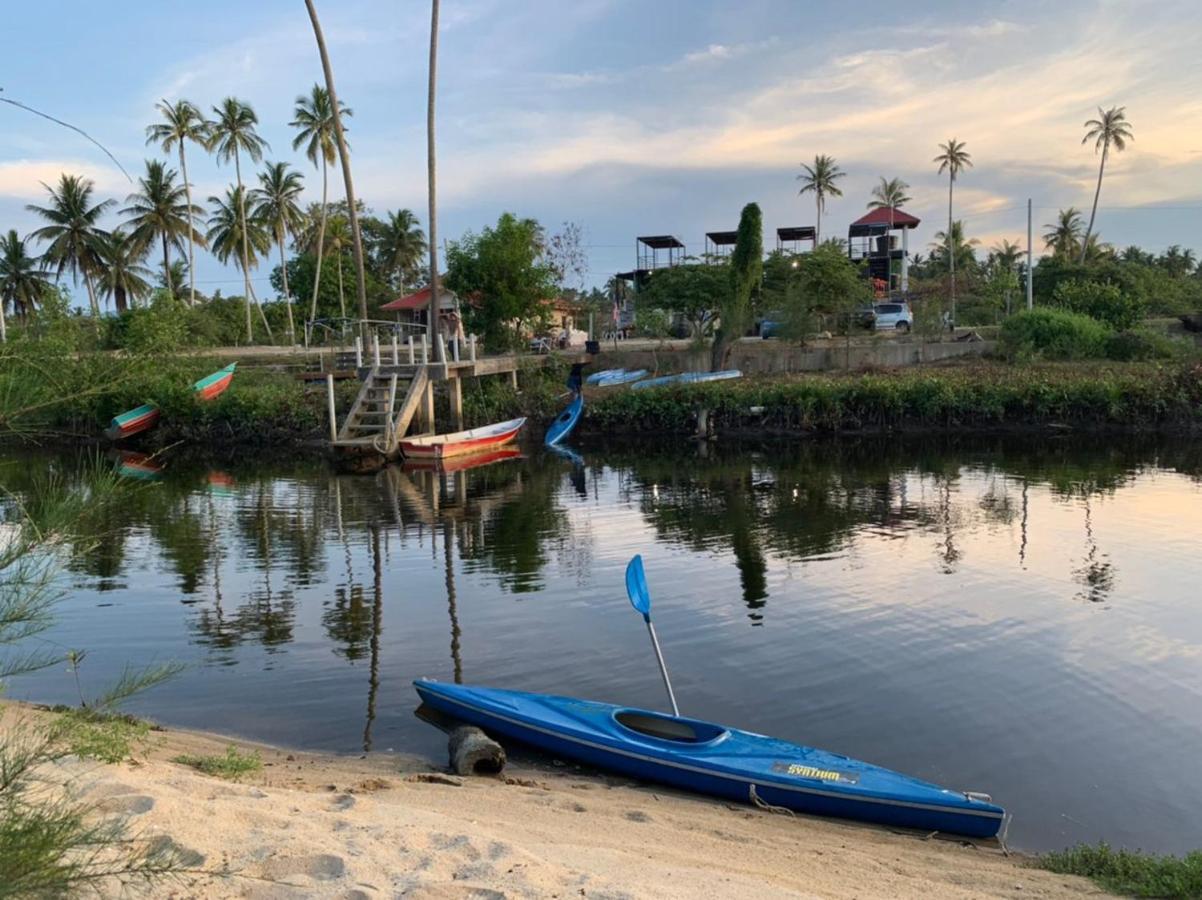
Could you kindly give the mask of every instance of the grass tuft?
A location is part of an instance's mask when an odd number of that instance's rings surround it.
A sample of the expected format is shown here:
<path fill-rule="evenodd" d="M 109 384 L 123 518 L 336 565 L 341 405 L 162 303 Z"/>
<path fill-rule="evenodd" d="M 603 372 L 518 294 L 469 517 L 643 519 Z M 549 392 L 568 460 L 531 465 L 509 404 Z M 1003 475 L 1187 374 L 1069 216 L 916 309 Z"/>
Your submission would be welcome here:
<path fill-rule="evenodd" d="M 259 771 L 262 767 L 262 760 L 257 750 L 242 754 L 234 745 L 228 745 L 224 755 L 180 755 L 173 758 L 173 762 L 194 768 L 207 775 L 238 781 L 244 775 Z"/>
<path fill-rule="evenodd" d="M 1082 845 L 1041 856 L 1037 864 L 1049 871 L 1086 877 L 1108 890 L 1121 895 L 1151 898 L 1202 898 L 1202 850 L 1192 852 L 1183 857 L 1157 855 L 1123 849 L 1113 849 L 1103 841 L 1097 845 Z"/>
<path fill-rule="evenodd" d="M 60 721 L 62 739 L 68 751 L 82 758 L 98 760 L 105 763 L 114 764 L 130 759 L 134 753 L 146 740 L 151 729 L 150 724 L 127 714 L 99 711 L 87 708 L 76 708 L 63 711 Z"/>

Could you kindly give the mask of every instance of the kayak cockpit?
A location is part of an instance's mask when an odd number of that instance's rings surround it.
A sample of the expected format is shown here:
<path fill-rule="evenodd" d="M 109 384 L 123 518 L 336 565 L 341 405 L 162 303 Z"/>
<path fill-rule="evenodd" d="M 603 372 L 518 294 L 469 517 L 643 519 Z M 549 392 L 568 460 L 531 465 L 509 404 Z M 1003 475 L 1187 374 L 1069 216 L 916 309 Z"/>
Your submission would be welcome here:
<path fill-rule="evenodd" d="M 621 729 L 646 737 L 683 744 L 706 744 L 714 742 L 728 734 L 728 730 L 715 724 L 697 720 L 688 719 L 636 709 L 618 709 L 613 714 L 613 719 Z"/>

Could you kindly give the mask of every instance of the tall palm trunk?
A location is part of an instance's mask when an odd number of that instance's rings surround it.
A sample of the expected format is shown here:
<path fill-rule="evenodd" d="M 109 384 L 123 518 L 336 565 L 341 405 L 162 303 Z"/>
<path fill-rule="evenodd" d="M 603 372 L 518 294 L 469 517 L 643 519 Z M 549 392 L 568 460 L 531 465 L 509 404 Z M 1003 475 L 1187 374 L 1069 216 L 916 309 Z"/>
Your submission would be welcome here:
<path fill-rule="evenodd" d="M 953 222 L 953 200 L 954 176 L 949 176 L 949 213 L 947 239 L 949 261 L 950 285 L 951 325 L 954 334 L 956 319 L 955 265 Z"/>
<path fill-rule="evenodd" d="M 322 197 L 320 221 L 316 252 L 316 262 L 314 283 L 309 316 L 310 322 L 315 321 L 323 261 L 324 237 L 327 219 L 327 206 L 328 186 L 327 167 L 324 152 L 319 146 L 319 153 L 321 158 L 322 180 Z"/>
<path fill-rule="evenodd" d="M 295 344 L 295 336 L 291 297 L 289 288 L 287 271 L 286 267 L 284 230 L 281 226 L 277 232 L 280 257 L 280 265 L 283 283 L 284 300 L 287 314 L 289 342 Z"/>
<path fill-rule="evenodd" d="M 815 247 L 820 243 L 820 235 L 822 208 L 823 206 L 821 193 L 816 191 L 816 215 L 815 238 Z"/>
<path fill-rule="evenodd" d="M 338 286 L 340 309 L 340 314 L 342 318 L 346 317 L 343 287 L 343 257 L 340 249 L 338 256 Z"/>
<path fill-rule="evenodd" d="M 174 300 L 174 294 L 172 284 L 169 257 L 169 246 L 167 236 L 164 231 L 161 236 L 163 250 L 164 280 L 164 285 L 169 297 Z"/>
<path fill-rule="evenodd" d="M 1105 164 L 1108 156 L 1109 142 L 1104 143 L 1100 164 L 1098 176 L 1090 219 L 1082 243 L 1079 263 L 1084 264 L 1088 250 L 1089 242 L 1095 220 Z"/>
<path fill-rule="evenodd" d="M 245 318 L 248 344 L 253 343 L 253 323 L 251 309 L 252 300 L 249 273 L 249 259 L 247 226 L 245 214 L 245 200 L 240 173 L 240 156 L 235 147 L 236 182 L 238 187 L 239 207 L 239 215 L 241 231 L 241 260 L 244 279 L 245 305 Z"/>
<path fill-rule="evenodd" d="M 7 339 L 7 324 L 5 310 L 7 303 L 6 299 L 0 297 L 0 343 L 6 343 Z"/>
<path fill-rule="evenodd" d="M 341 121 L 339 102 L 336 93 L 331 65 L 319 20 L 312 0 L 305 0 L 317 42 L 332 110 L 335 135 L 343 172 L 356 269 L 357 289 L 360 319 L 366 324 L 367 317 L 366 280 L 363 250 L 348 150 Z"/>
<path fill-rule="evenodd" d="M 182 139 L 179 144 L 179 154 L 188 210 L 189 241 L 188 249 L 189 287 L 189 306 L 194 307 L 196 303 L 195 288 L 195 275 L 194 254 L 195 242 L 192 230 L 192 201 L 190 185 L 187 172 L 184 146 Z"/>
<path fill-rule="evenodd" d="M 438 320 L 440 292 L 437 253 L 435 122 L 438 29 L 440 0 L 432 0 L 428 77 L 427 116 L 428 200 L 428 234 L 430 300 L 429 304 L 427 333 L 432 347 L 437 347 L 436 332 Z"/>
<path fill-rule="evenodd" d="M 83 272 L 83 277 L 93 315 L 98 322 L 100 315 L 100 310 L 89 274 L 86 269 Z"/>
<path fill-rule="evenodd" d="M 113 293 L 115 306 L 118 312 L 120 313 L 125 311 L 127 307 L 127 297 L 125 289 L 121 287 L 115 287 Z"/>

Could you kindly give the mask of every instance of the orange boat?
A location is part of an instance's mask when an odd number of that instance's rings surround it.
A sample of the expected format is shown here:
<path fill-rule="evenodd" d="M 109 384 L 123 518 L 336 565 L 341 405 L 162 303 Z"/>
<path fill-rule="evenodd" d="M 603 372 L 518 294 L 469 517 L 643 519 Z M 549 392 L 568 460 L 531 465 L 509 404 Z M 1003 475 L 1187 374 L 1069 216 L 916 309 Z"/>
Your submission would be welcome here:
<path fill-rule="evenodd" d="M 489 465 L 505 460 L 522 458 L 522 453 L 519 448 L 511 446 L 503 446 L 498 448 L 452 457 L 445 461 L 431 458 L 421 458 L 406 460 L 402 466 L 403 471 L 435 471 L 443 474 L 464 471 Z"/>
<path fill-rule="evenodd" d="M 526 421 L 524 417 L 473 429 L 447 434 L 416 437 L 400 440 L 400 447 L 406 459 L 442 459 L 485 451 L 500 447 L 513 441 Z"/>

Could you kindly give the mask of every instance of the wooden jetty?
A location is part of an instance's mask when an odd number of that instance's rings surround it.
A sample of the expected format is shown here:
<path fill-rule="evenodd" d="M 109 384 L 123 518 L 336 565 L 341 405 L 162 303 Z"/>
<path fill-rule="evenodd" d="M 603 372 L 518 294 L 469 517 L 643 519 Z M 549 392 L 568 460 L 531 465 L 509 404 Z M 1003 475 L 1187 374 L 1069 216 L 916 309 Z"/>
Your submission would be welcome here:
<path fill-rule="evenodd" d="M 331 448 L 345 467 L 358 471 L 375 471 L 398 456 L 400 440 L 407 436 L 440 434 L 435 419 L 435 388 L 444 389 L 448 398 L 452 430 L 463 430 L 462 379 L 489 376 L 509 377 L 516 389 L 520 370 L 545 366 L 551 357 L 545 354 L 477 357 L 475 336 L 470 336 L 466 342 L 446 347 L 440 335 L 436 348 L 430 348 L 423 337 L 419 344 L 410 338 L 403 347 L 394 341 L 384 353 L 377 338 L 367 353 L 357 343 L 355 360 L 362 387 L 348 412 L 339 424 L 335 407 L 334 372 L 326 373 Z"/>

